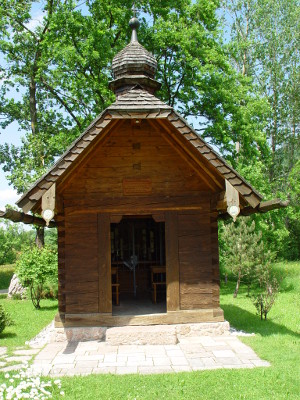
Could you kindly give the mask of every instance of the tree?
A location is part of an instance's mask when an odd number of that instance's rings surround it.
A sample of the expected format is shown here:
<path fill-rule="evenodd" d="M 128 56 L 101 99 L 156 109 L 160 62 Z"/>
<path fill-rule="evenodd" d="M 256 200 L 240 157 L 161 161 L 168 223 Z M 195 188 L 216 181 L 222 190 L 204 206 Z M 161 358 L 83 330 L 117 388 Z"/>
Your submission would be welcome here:
<path fill-rule="evenodd" d="M 66 147 L 89 123 L 93 118 L 113 101 L 114 95 L 108 89 L 108 82 L 111 78 L 110 65 L 113 56 L 130 41 L 128 22 L 132 14 L 132 0 L 104 2 L 99 0 L 89 1 L 83 9 L 78 1 L 46 0 L 42 5 L 43 17 L 36 27 L 31 29 L 33 1 L 1 0 L 0 5 L 0 51 L 4 60 L 1 70 L 2 87 L 0 95 L 2 129 L 15 120 L 26 132 L 21 147 L 5 145 L 0 148 L 0 160 L 3 164 L 9 180 L 19 192 L 23 191 L 52 164 L 54 160 Z M 135 4 L 142 14 L 138 40 L 148 49 L 154 53 L 158 60 L 158 79 L 163 83 L 159 95 L 164 101 L 178 109 L 187 117 L 198 117 L 201 121 L 205 120 L 204 126 L 200 128 L 202 135 L 218 146 L 225 155 L 235 155 L 234 143 L 238 140 L 247 142 L 246 151 L 256 157 L 257 150 L 264 147 L 265 138 L 260 133 L 260 118 L 252 118 L 260 106 L 249 90 L 249 83 L 231 67 L 220 38 L 220 31 L 216 14 L 218 1 L 181 1 L 167 0 L 163 2 L 139 0 Z M 20 94 L 18 98 L 13 95 L 17 90 Z"/>
<path fill-rule="evenodd" d="M 289 184 L 289 177 L 300 154 L 299 141 L 299 123 L 300 119 L 299 98 L 299 3 L 295 0 L 228 0 L 224 0 L 224 6 L 228 24 L 231 32 L 231 39 L 228 46 L 233 66 L 245 76 L 252 81 L 255 94 L 268 102 L 268 106 L 265 110 L 262 127 L 264 134 L 268 139 L 268 150 L 258 154 L 258 160 L 252 158 L 249 164 L 246 157 L 239 157 L 237 169 L 264 194 L 266 198 L 279 197 L 286 198 L 291 196 L 291 188 Z M 255 219 L 263 233 L 264 240 L 272 247 L 278 249 L 280 256 L 297 257 L 295 251 L 286 251 L 292 248 L 291 236 L 299 248 L 300 238 L 289 216 L 290 210 L 270 213 L 267 217 L 258 215 Z M 260 177 L 263 171 L 264 182 Z M 263 162 L 264 169 L 260 168 Z"/>
<path fill-rule="evenodd" d="M 22 247 L 31 244 L 33 240 L 33 236 L 31 231 L 25 231 L 21 224 L 14 224 L 8 221 L 4 221 L 0 227 L 0 265 L 7 264 L 11 264 L 15 263 L 17 256 L 21 251 Z"/>
<path fill-rule="evenodd" d="M 57 253 L 46 247 L 42 248 L 35 247 L 24 249 L 16 264 L 16 273 L 21 282 L 24 286 L 29 288 L 32 302 L 35 308 L 40 309 L 40 301 L 43 295 L 43 291 L 46 283 L 55 281 L 57 284 Z"/>
<path fill-rule="evenodd" d="M 259 284 L 259 288 L 251 295 L 253 303 L 256 308 L 258 313 L 260 316 L 261 320 L 266 319 L 268 314 L 272 307 L 278 294 L 279 290 L 279 282 L 277 278 L 272 273 L 269 263 L 262 265 L 257 271 L 257 277 Z"/>
<path fill-rule="evenodd" d="M 233 297 L 237 297 L 238 292 L 242 281 L 246 283 L 248 287 L 248 295 L 249 293 L 251 284 L 258 278 L 259 279 L 265 265 L 271 261 L 273 257 L 270 251 L 266 251 L 262 238 L 261 232 L 255 232 L 255 222 L 248 218 L 243 217 L 238 219 L 235 223 L 233 222 L 223 225 L 221 232 L 223 247 L 221 247 L 221 257 L 227 269 L 230 269 L 233 274 L 236 278 L 236 285 Z"/>

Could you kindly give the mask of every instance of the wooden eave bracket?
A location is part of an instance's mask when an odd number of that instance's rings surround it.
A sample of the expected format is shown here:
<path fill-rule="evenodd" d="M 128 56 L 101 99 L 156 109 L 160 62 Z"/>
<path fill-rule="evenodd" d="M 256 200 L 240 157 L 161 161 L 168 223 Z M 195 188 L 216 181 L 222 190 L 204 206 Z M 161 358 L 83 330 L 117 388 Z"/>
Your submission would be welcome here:
<path fill-rule="evenodd" d="M 266 212 L 287 207 L 289 205 L 289 201 L 287 200 L 284 201 L 280 199 L 273 199 L 263 202 L 262 202 L 255 208 L 249 207 L 244 207 L 240 212 L 240 216 L 248 216 L 257 213 L 266 213 Z M 218 219 L 227 219 L 231 217 L 226 213 L 220 213 L 218 217 Z"/>
<path fill-rule="evenodd" d="M 49 226 L 50 221 L 52 220 L 55 214 L 55 202 L 56 188 L 56 184 L 54 183 L 43 195 L 41 201 L 42 216 L 45 221 L 47 226 Z"/>
<path fill-rule="evenodd" d="M 21 222 L 25 224 L 29 224 L 33 225 L 44 226 L 46 225 L 46 223 L 42 218 L 37 216 L 31 215 L 15 210 L 9 209 L 4 210 L 6 211 L 0 211 L 0 218 L 7 219 L 15 223 L 17 223 Z M 54 221 L 50 221 L 49 223 L 49 227 L 52 228 L 52 227 L 56 227 L 56 223 Z"/>

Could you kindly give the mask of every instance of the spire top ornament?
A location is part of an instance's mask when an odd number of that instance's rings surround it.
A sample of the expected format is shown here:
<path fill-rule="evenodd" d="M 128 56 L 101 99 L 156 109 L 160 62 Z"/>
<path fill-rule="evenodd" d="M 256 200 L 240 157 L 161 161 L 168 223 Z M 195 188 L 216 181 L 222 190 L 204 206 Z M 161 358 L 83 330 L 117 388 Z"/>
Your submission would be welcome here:
<path fill-rule="evenodd" d="M 136 18 L 137 10 L 135 7 L 135 4 L 133 4 L 133 9 L 132 7 L 133 14 L 134 16 L 130 19 L 129 24 L 129 25 L 132 30 L 131 43 L 136 42 L 138 42 L 137 31 L 140 25 L 140 23 L 137 17 Z"/>

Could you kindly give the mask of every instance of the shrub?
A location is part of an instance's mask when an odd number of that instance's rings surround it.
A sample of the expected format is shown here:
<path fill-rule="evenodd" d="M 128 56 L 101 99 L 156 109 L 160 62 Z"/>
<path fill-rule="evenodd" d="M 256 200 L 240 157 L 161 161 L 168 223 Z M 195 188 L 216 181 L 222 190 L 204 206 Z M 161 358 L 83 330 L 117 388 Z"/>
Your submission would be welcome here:
<path fill-rule="evenodd" d="M 260 320 L 267 319 L 267 315 L 271 309 L 274 303 L 276 298 L 279 291 L 279 281 L 276 277 L 272 272 L 270 265 L 265 264 L 259 272 L 257 276 L 257 280 L 259 284 L 259 289 L 251 296 L 253 303 L 257 310 L 257 311 L 261 318 Z"/>
<path fill-rule="evenodd" d="M 6 326 L 12 325 L 12 321 L 9 315 L 5 310 L 3 306 L 3 305 L 0 304 L 0 333 L 2 333 Z"/>
<path fill-rule="evenodd" d="M 51 285 L 57 285 L 57 253 L 47 247 L 41 248 L 33 247 L 35 248 L 29 248 L 23 251 L 16 265 L 16 272 L 23 285 L 29 288 L 32 302 L 36 309 L 40 309 L 40 301 L 45 293 L 45 287 Z"/>

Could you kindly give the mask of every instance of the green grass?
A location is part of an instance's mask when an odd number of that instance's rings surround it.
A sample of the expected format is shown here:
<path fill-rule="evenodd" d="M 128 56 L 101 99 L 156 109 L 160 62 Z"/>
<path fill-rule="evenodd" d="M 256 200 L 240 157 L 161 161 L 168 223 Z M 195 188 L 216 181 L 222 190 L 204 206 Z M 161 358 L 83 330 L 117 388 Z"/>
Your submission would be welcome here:
<path fill-rule="evenodd" d="M 25 342 L 36 336 L 46 325 L 50 323 L 57 311 L 57 301 L 46 299 L 41 301 L 41 310 L 36 310 L 30 300 L 11 300 L 0 298 L 0 303 L 10 315 L 14 322 L 14 325 L 6 327 L 4 331 L 0 335 L 0 346 L 7 346 L 10 352 L 19 346 L 24 346 Z"/>
<path fill-rule="evenodd" d="M 270 362 L 272 367 L 238 370 L 216 370 L 188 373 L 156 375 L 130 375 L 124 376 L 104 375 L 92 375 L 84 377 L 62 378 L 65 399 L 76 400 L 87 399 L 91 400 L 96 399 L 128 399 L 163 399 L 182 400 L 193 399 L 230 400 L 245 399 L 253 400 L 270 399 L 274 400 L 287 399 L 300 399 L 300 319 L 299 315 L 300 305 L 300 262 L 286 263 L 277 263 L 275 267 L 280 273 L 288 267 L 288 273 L 281 285 L 283 289 L 269 314 L 267 321 L 260 321 L 252 302 L 246 295 L 246 288 L 242 287 L 237 299 L 232 298 L 235 283 L 231 282 L 221 290 L 221 302 L 227 319 L 235 328 L 255 333 L 255 337 L 247 337 L 240 339 L 253 348 L 261 358 Z"/>
<path fill-rule="evenodd" d="M 188 399 L 235 400 L 239 399 L 256 400 L 267 400 L 300 399 L 300 319 L 299 315 L 300 303 L 300 262 L 292 263 L 279 263 L 274 266 L 279 273 L 287 269 L 288 273 L 281 285 L 282 289 L 275 304 L 269 314 L 268 320 L 261 322 L 251 301 L 246 294 L 246 288 L 242 287 L 237 299 L 232 298 L 234 283 L 230 281 L 227 286 L 221 288 L 221 305 L 225 312 L 225 317 L 235 328 L 250 332 L 255 332 L 255 336 L 240 339 L 253 348 L 262 359 L 267 360 L 271 363 L 271 367 L 239 370 L 220 370 L 200 371 L 189 373 L 154 375 L 128 375 L 124 376 L 106 375 L 92 375 L 84 377 L 61 378 L 65 394 L 64 398 L 69 400 L 94 399 L 123 399 L 127 400 L 140 399 L 161 399 L 184 400 Z M 32 307 L 25 321 L 30 320 L 30 324 L 35 321 Z M 61 399 L 60 395 L 54 393 L 53 399 Z M 13 346 L 22 342 L 14 338 Z M 42 309 L 36 316 L 44 316 Z M 0 372 L 0 382 L 4 377 Z M 54 312 L 54 310 L 45 310 L 44 312 Z M 22 317 L 21 309 L 18 315 Z"/>
<path fill-rule="evenodd" d="M 15 265 L 13 264 L 11 265 L 0 265 L 0 290 L 2 289 L 6 289 L 9 287 L 10 281 L 14 273 L 15 267 Z"/>

